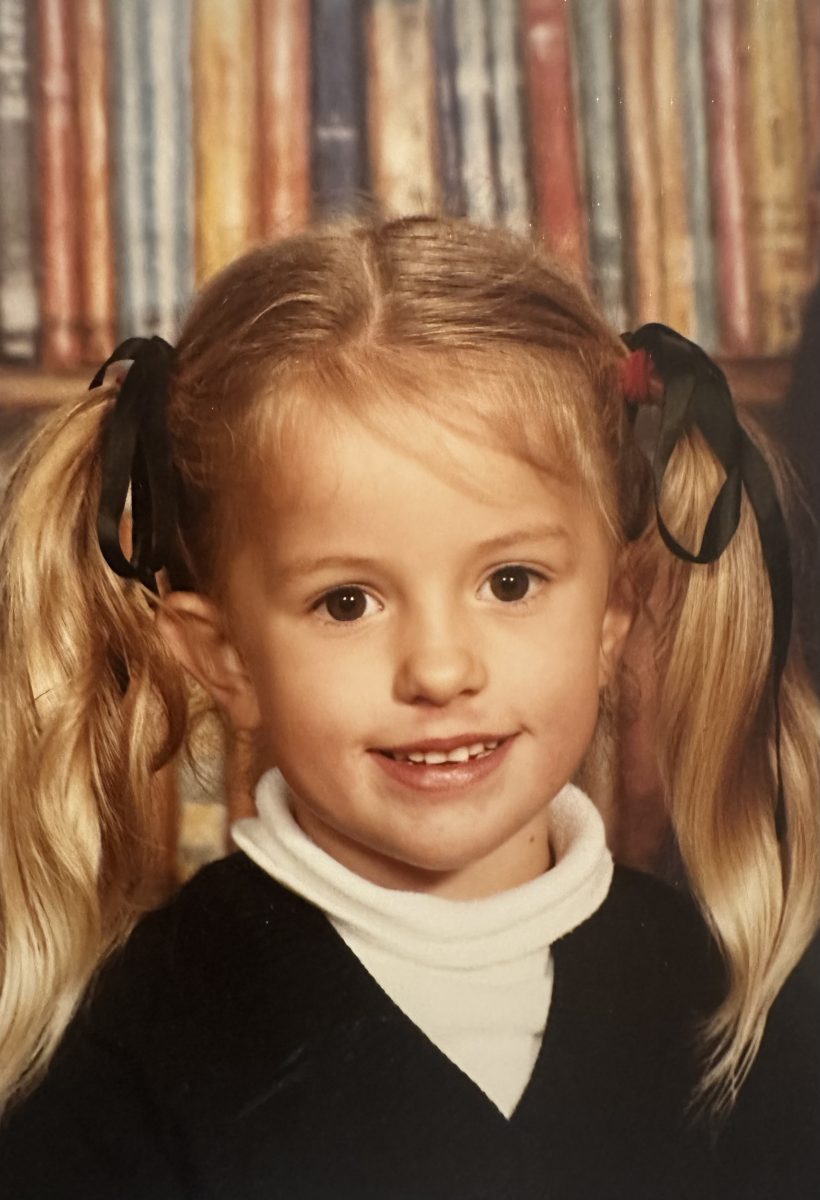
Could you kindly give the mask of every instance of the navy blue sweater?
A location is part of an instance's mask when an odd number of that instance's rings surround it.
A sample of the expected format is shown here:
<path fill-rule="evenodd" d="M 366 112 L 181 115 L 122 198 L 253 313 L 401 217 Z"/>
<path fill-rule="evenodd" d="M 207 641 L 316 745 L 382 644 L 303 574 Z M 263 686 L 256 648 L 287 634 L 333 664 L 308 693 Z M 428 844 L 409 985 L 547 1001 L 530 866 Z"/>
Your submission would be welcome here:
<path fill-rule="evenodd" d="M 143 919 L 124 949 L 105 966 L 41 1086 L 0 1125 L 0 1195 L 5 1200 L 290 1200 L 626 1200 L 672 1200 L 679 1197 L 798 1200 L 820 1197 L 820 1072 L 815 995 L 798 971 L 773 1011 L 764 1047 L 732 1120 L 717 1136 L 708 1123 L 685 1115 L 697 1072 L 692 1023 L 720 996 L 721 970 L 700 920 L 680 896 L 645 876 L 617 868 L 610 895 L 598 913 L 554 946 L 555 983 L 547 1030 L 530 1082 L 510 1120 L 395 1006 L 319 911 L 272 880 L 241 853 L 202 870 L 169 905 Z"/>

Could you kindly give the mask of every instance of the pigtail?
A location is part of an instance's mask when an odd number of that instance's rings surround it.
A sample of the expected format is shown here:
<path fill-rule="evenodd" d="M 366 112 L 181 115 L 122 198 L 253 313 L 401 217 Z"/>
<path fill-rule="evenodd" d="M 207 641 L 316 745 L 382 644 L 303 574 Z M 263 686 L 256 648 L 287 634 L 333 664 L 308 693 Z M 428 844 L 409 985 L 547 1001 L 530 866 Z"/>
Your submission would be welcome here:
<path fill-rule="evenodd" d="M 708 1054 L 698 1097 L 717 1113 L 729 1110 L 757 1052 L 771 1004 L 815 932 L 820 904 L 819 709 L 793 649 L 779 690 L 781 771 L 785 803 L 785 834 L 779 839 L 776 830 L 777 744 L 771 661 L 772 603 L 754 515 L 744 494 L 739 527 L 727 548 L 714 563 L 693 565 L 672 557 L 659 543 L 656 558 L 662 562 L 664 600 L 658 618 L 658 751 L 674 828 L 691 886 L 724 957 L 727 980 L 725 996 L 702 1030 Z M 679 442 L 665 476 L 660 508 L 675 537 L 685 545 L 697 545 L 723 474 L 701 435 L 693 431 Z"/>
<path fill-rule="evenodd" d="M 156 633 L 150 595 L 139 583 L 118 580 L 101 559 L 95 521 L 100 489 L 99 451 L 104 422 L 112 400 L 111 388 L 104 388 L 48 421 L 21 459 L 8 487 L 0 532 L 0 745 L 0 1057 L 0 1106 L 32 1085 L 41 1076 L 101 957 L 124 938 L 147 901 L 140 892 L 151 873 L 155 823 L 150 803 L 152 774 L 180 747 L 188 720 L 183 678 Z"/>

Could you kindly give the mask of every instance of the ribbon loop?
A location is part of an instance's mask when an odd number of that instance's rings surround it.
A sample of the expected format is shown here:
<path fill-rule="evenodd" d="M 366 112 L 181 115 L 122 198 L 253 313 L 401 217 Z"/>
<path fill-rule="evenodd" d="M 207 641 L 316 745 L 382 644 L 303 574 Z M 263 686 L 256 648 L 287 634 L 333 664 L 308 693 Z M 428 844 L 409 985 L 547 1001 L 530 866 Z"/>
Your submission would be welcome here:
<path fill-rule="evenodd" d="M 165 415 L 168 382 L 174 351 L 161 337 L 127 339 L 119 345 L 97 371 L 89 386 L 91 390 L 102 384 L 107 368 L 116 362 L 132 361 L 104 427 L 101 456 L 102 472 L 97 528 L 100 550 L 110 568 L 123 578 L 137 579 L 157 594 L 156 572 L 171 565 L 176 557 L 177 523 L 177 485 Z M 131 491 L 132 526 L 132 555 L 129 560 L 122 551 L 119 530 L 130 487 Z"/>

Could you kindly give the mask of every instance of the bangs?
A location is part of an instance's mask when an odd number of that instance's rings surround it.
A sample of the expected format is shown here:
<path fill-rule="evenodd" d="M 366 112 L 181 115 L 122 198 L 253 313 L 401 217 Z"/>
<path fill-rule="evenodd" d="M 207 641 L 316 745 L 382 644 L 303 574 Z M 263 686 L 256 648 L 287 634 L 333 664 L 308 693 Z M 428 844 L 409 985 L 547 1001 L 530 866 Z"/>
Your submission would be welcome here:
<path fill-rule="evenodd" d="M 596 399 L 590 380 L 574 355 L 494 346 L 491 353 L 464 349 L 396 348 L 362 344 L 301 359 L 299 366 L 272 378 L 253 410 L 253 427 L 244 441 L 252 457 L 237 474 L 253 488 L 257 500 L 280 495 L 289 474 L 294 494 L 289 501 L 298 500 L 298 479 L 280 467 L 295 457 L 310 462 L 310 446 L 318 421 L 337 428 L 354 418 L 376 436 L 423 462 L 442 477 L 475 488 L 445 438 L 436 436 L 436 428 L 512 456 L 563 483 L 578 485 L 614 544 L 619 536 L 618 516 L 612 505 L 613 487 L 604 447 L 597 441 Z"/>

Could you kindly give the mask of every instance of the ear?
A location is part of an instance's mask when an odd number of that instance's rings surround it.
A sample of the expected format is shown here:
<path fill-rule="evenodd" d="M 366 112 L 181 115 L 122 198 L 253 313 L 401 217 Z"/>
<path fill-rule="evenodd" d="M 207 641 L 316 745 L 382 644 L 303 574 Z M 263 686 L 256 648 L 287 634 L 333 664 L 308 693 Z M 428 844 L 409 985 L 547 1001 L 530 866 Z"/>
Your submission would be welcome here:
<path fill-rule="evenodd" d="M 626 572 L 619 568 L 613 577 L 602 623 L 599 659 L 599 689 L 608 685 L 612 680 L 624 649 L 635 615 L 635 597 Z"/>
<path fill-rule="evenodd" d="M 158 629 L 173 656 L 200 684 L 226 714 L 235 731 L 253 731 L 260 725 L 260 712 L 253 682 L 237 650 L 226 635 L 223 616 L 215 604 L 202 595 L 185 592 L 173 592 L 166 596 L 156 618 Z"/>

